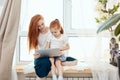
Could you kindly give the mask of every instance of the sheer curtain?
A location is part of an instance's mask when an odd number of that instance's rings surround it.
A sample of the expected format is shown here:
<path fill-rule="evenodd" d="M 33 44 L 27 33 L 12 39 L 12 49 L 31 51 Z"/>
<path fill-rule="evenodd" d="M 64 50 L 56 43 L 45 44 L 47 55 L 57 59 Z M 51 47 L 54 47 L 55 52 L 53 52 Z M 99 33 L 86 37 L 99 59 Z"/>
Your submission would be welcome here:
<path fill-rule="evenodd" d="M 0 18 L 0 80 L 11 80 L 12 65 L 14 53 L 16 42 L 18 30 L 18 27 L 20 11 L 21 0 L 5 0 L 5 1 L 2 12 Z"/>
<path fill-rule="evenodd" d="M 70 40 L 70 46 L 69 55 L 74 57 L 81 61 L 81 60 L 83 61 L 87 61 L 85 60 L 89 61 L 91 60 L 94 61 L 99 60 L 103 60 L 103 59 L 107 61 L 108 61 L 109 55 L 109 33 L 105 33 L 104 35 L 104 33 L 98 34 L 96 32 L 99 24 L 96 23 L 95 18 L 97 14 L 97 11 L 95 9 L 96 5 L 96 1 L 94 0 L 84 1 L 86 0 L 66 0 L 66 6 L 70 6 L 65 8 L 66 10 L 67 16 L 66 14 L 64 20 L 67 21 L 63 24 L 65 24 L 66 33 L 67 32 L 69 36 L 70 33 L 70 37 L 69 42 Z M 68 14 L 71 12 L 71 13 L 69 16 Z M 76 9 L 79 8 L 79 10 Z M 72 37 L 71 35 L 72 33 Z"/>

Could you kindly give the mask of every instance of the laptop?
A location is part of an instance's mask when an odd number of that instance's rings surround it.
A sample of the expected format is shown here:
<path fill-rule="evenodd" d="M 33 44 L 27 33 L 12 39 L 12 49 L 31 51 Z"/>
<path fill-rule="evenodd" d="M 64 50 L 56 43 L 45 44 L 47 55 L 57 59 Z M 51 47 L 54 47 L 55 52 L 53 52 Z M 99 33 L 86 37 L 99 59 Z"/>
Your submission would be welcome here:
<path fill-rule="evenodd" d="M 41 54 L 41 56 L 56 57 L 59 56 L 59 55 L 61 52 L 59 48 L 49 48 L 47 49 L 35 50 L 35 52 Z"/>

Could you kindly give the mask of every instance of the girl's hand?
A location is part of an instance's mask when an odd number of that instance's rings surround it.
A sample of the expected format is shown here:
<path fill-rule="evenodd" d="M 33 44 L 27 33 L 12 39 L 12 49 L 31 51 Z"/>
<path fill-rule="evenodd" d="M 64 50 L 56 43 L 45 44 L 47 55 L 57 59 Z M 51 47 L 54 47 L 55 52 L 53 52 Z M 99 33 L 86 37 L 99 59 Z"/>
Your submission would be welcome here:
<path fill-rule="evenodd" d="M 58 52 L 59 56 L 60 56 L 64 54 L 63 50 L 62 52 L 61 50 L 59 54 Z"/>
<path fill-rule="evenodd" d="M 34 58 L 39 58 L 40 56 L 40 54 L 35 53 L 33 54 Z"/>
<path fill-rule="evenodd" d="M 61 50 L 59 51 L 63 51 L 63 47 L 59 48 Z"/>

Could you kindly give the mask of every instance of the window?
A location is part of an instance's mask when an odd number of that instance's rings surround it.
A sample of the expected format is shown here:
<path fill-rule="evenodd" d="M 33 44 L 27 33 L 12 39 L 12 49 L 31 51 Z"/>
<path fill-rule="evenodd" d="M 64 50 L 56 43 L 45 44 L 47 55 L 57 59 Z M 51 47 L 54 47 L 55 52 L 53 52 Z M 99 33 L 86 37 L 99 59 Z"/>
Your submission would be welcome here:
<path fill-rule="evenodd" d="M 79 60 L 93 60 L 97 59 L 104 60 L 108 61 L 109 53 L 108 55 L 109 51 L 109 38 L 107 35 L 106 37 L 102 35 L 102 38 L 101 36 L 99 37 L 97 33 L 96 35 L 96 31 L 98 27 L 96 26 L 98 25 L 95 21 L 95 17 L 97 14 L 96 10 L 95 12 L 95 7 L 96 3 L 95 0 L 64 0 L 64 27 L 67 33 L 70 37 L 69 36 L 70 45 L 69 56 L 72 56 L 78 59 Z"/>
<path fill-rule="evenodd" d="M 64 25 L 67 33 L 78 34 L 78 35 L 91 34 L 89 35 L 93 34 L 93 30 L 95 35 L 95 30 L 97 29 L 96 25 L 97 26 L 94 18 L 95 18 L 96 13 L 95 10 L 95 1 L 93 0 L 87 0 L 89 1 L 81 0 L 65 0 L 64 3 L 65 4 L 67 5 L 64 5 L 64 21 L 65 19 L 64 23 L 65 23 Z"/>
<path fill-rule="evenodd" d="M 107 52 L 108 54 L 108 50 L 109 42 L 108 43 L 109 38 L 107 37 L 97 37 L 96 33 L 97 25 L 94 18 L 95 18 L 96 13 L 95 10 L 95 1 L 93 0 L 55 0 L 50 1 L 46 0 L 38 0 L 36 1 L 32 0 L 26 1 L 28 0 L 22 0 L 21 17 L 20 24 L 19 41 L 18 40 L 19 45 L 18 49 L 19 53 L 19 61 L 31 61 L 33 58 L 33 56 L 29 54 L 27 44 L 27 35 L 28 27 L 31 17 L 35 14 L 39 13 L 43 15 L 45 19 L 45 23 L 49 26 L 49 23 L 56 18 L 60 19 L 60 21 L 61 21 L 66 33 L 67 33 L 69 37 L 70 45 L 71 49 L 69 51 L 69 56 L 72 56 L 78 59 L 79 60 L 93 59 L 93 57 L 96 58 L 102 58 L 103 56 L 104 55 L 108 57 Z M 103 54 L 98 54 L 101 53 Z"/>

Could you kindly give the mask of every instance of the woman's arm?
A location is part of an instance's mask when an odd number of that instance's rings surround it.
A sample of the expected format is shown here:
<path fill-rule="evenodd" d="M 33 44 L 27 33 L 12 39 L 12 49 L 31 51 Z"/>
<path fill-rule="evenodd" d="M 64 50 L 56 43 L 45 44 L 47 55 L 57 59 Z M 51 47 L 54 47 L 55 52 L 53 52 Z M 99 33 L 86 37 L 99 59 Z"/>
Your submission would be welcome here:
<path fill-rule="evenodd" d="M 40 56 L 40 54 L 36 53 L 33 54 L 34 58 L 39 58 Z"/>
<path fill-rule="evenodd" d="M 45 49 L 46 48 L 50 48 L 50 42 L 47 42 Z"/>

